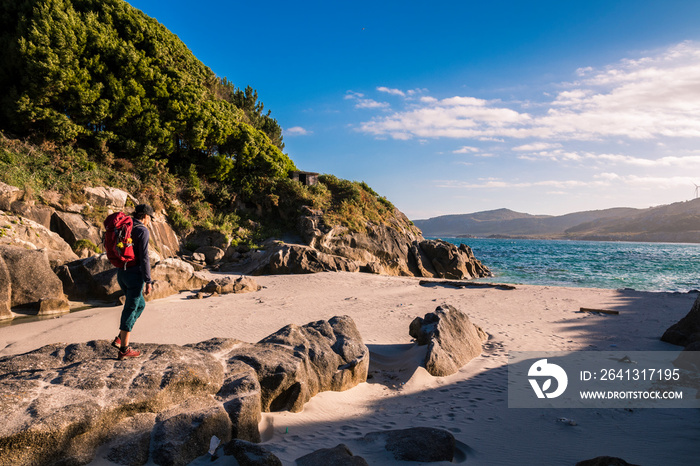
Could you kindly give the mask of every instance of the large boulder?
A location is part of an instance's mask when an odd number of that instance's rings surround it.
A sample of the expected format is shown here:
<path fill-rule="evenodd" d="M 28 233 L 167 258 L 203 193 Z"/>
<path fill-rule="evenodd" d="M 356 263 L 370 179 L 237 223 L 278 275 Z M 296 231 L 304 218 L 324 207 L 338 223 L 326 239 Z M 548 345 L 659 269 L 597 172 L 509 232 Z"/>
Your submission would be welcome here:
<path fill-rule="evenodd" d="M 261 438 L 258 429 L 258 425 L 262 419 L 261 408 L 261 390 L 256 371 L 249 365 L 240 361 L 228 361 L 223 367 L 224 375 L 222 384 L 215 397 L 223 406 L 229 416 L 231 423 L 232 438 L 255 442 L 260 442 Z M 215 338 L 186 346 L 212 355 L 220 360 L 227 358 L 228 353 L 233 349 L 242 346 L 250 346 L 250 344 L 235 339 L 219 338 Z"/>
<path fill-rule="evenodd" d="M 422 277 L 427 277 L 453 279 L 469 279 L 490 276 L 490 272 L 480 261 L 475 258 L 471 248 L 461 243 L 460 247 L 442 240 L 423 240 L 412 245 L 411 252 Z"/>
<path fill-rule="evenodd" d="M 78 240 L 87 240 L 96 245 L 100 245 L 102 241 L 102 235 L 100 229 L 88 221 L 81 215 L 77 213 L 55 211 L 51 220 L 51 230 L 56 232 L 72 247 Z"/>
<path fill-rule="evenodd" d="M 151 276 L 153 280 L 158 280 L 170 283 L 174 290 L 180 291 L 185 290 L 197 290 L 210 281 L 200 273 L 196 272 L 192 265 L 178 258 L 168 258 L 156 263 L 151 272 Z"/>
<path fill-rule="evenodd" d="M 100 300 L 113 301 L 122 293 L 117 281 L 117 269 L 110 263 L 105 254 L 100 254 L 65 264 L 56 269 L 56 274 L 62 282 L 66 293 L 71 300 L 81 301 L 86 300 Z"/>
<path fill-rule="evenodd" d="M 203 246 L 198 248 L 193 252 L 196 254 L 200 254 L 204 256 L 204 259 L 207 265 L 213 265 L 224 259 L 225 251 L 218 247 L 214 246 Z"/>
<path fill-rule="evenodd" d="M 107 341 L 92 341 L 87 343 L 67 345 L 53 344 L 22 355 L 0 358 L 0 391 L 19 395 L 0 398 L 0 409 L 3 419 L 0 429 L 0 447 L 5 464 L 86 464 L 92 460 L 97 446 L 115 433 L 112 428 L 125 419 L 140 413 L 166 413 L 187 401 L 199 399 L 206 400 L 221 387 L 223 376 L 221 364 L 211 355 L 193 349 L 171 345 L 138 345 L 143 354 L 139 359 L 119 361 L 115 358 L 115 351 Z"/>
<path fill-rule="evenodd" d="M 113 208 L 117 210 L 123 210 L 126 206 L 128 201 L 135 205 L 139 203 L 135 198 L 125 191 L 111 187 L 84 187 L 84 192 L 89 203 L 96 206 Z"/>
<path fill-rule="evenodd" d="M 10 307 L 31 305 L 37 308 L 41 300 L 47 298 L 56 298 L 60 300 L 65 300 L 62 283 L 50 267 L 48 256 L 46 250 L 28 249 L 20 247 L 0 245 L 0 254 L 10 272 L 11 288 Z"/>
<path fill-rule="evenodd" d="M 482 351 L 482 343 L 488 338 L 483 330 L 471 322 L 466 314 L 449 305 L 440 305 L 434 312 L 426 314 L 424 318 L 418 317 L 411 322 L 408 333 L 416 340 L 417 345 L 428 345 L 425 363 L 426 370 L 433 376 L 447 376 L 455 373 L 464 365 L 472 359 L 480 355 Z"/>
<path fill-rule="evenodd" d="M 363 267 L 371 263 L 380 264 L 383 268 L 384 272 L 391 275 L 402 275 L 407 276 L 414 275 L 413 267 L 409 262 L 409 251 L 412 243 L 423 239 L 420 233 L 402 213 L 397 210 L 384 224 L 366 224 L 364 231 L 351 231 L 348 227 L 338 226 L 329 227 L 325 225 L 322 216 L 322 212 L 305 208 L 304 213 L 299 222 L 302 237 L 310 247 L 328 255 L 342 257 Z"/>
<path fill-rule="evenodd" d="M 56 233 L 51 231 L 45 226 L 23 216 L 24 214 L 13 215 L 6 212 L 0 212 L 0 244 L 11 245 L 31 249 L 46 249 L 50 264 L 54 267 L 77 259 L 78 257 L 73 251 L 68 243 Z"/>
<path fill-rule="evenodd" d="M 261 388 L 261 407 L 264 412 L 288 410 L 294 412 L 299 412 L 307 401 L 318 392 L 327 390 L 342 391 L 352 387 L 366 380 L 369 363 L 369 351 L 362 341 L 360 334 L 351 318 L 347 316 L 339 316 L 326 321 L 314 322 L 303 326 L 289 325 L 262 340 L 255 345 L 243 345 L 233 349 L 227 356 L 229 365 L 243 362 L 255 369 Z"/>
<path fill-rule="evenodd" d="M 688 314 L 675 324 L 668 328 L 662 336 L 660 340 L 676 345 L 686 347 L 696 342 L 700 342 L 700 297 L 699 295 Z"/>
<path fill-rule="evenodd" d="M 140 358 L 118 361 L 110 342 L 102 340 L 78 344 L 53 344 L 21 355 L 0 357 L 0 393 L 13 395 L 0 397 L 0 448 L 3 464 L 39 464 L 48 466 L 91 463 L 99 453 L 100 459 L 125 464 L 186 464 L 207 453 L 213 435 L 225 442 L 232 438 L 260 442 L 258 427 L 264 407 L 300 409 L 310 396 L 321 390 L 343 390 L 366 380 L 369 354 L 351 318 L 335 317 L 327 321 L 314 322 L 304 326 L 288 326 L 253 345 L 224 337 L 184 346 L 147 344 L 133 345 L 143 353 Z M 279 464 L 273 456 L 244 442 L 224 446 L 224 453 L 233 454 L 241 464 L 255 464 L 256 455 L 265 464 Z"/>
<path fill-rule="evenodd" d="M 24 193 L 25 192 L 14 186 L 9 185 L 3 182 L 0 182 L 0 210 L 9 210 L 12 203 L 23 197 Z"/>
<path fill-rule="evenodd" d="M 10 272 L 2 256 L 0 256 L 0 321 L 14 319 L 14 315 L 11 310 L 11 279 Z"/>
<path fill-rule="evenodd" d="M 180 241 L 177 235 L 173 229 L 164 218 L 157 216 L 151 223 L 149 227 L 151 243 L 152 247 L 159 253 L 162 258 L 167 258 L 174 257 L 180 252 Z"/>
<path fill-rule="evenodd" d="M 355 272 L 359 271 L 360 267 L 357 263 L 353 261 L 341 256 L 323 253 L 313 248 L 301 245 L 282 245 L 270 259 L 266 267 L 258 270 L 254 273 L 285 274 L 297 274 L 312 273 L 332 271 L 342 271 Z"/>
<path fill-rule="evenodd" d="M 34 201 L 21 201 L 19 200 L 14 202 L 9 206 L 9 210 L 19 216 L 33 221 L 43 226 L 47 229 L 50 229 L 51 225 L 51 218 L 56 209 L 49 206 L 40 204 L 37 205 Z"/>
<path fill-rule="evenodd" d="M 249 277 L 241 276 L 235 279 L 232 277 L 227 276 L 227 277 L 213 279 L 203 287 L 201 291 L 208 293 L 226 294 L 233 293 L 245 293 L 258 291 L 262 288 L 256 281 Z"/>

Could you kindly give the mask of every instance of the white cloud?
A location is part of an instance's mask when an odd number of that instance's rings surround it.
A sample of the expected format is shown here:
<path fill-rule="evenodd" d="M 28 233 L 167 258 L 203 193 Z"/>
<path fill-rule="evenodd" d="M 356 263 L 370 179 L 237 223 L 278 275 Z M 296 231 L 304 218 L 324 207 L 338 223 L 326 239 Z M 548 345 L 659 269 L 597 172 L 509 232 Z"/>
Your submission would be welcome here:
<path fill-rule="evenodd" d="M 468 146 L 464 146 L 459 149 L 453 151 L 453 153 L 458 154 L 476 153 L 479 152 L 479 149 L 475 147 Z"/>
<path fill-rule="evenodd" d="M 534 144 L 530 154 L 518 156 L 519 159 L 528 160 L 581 161 L 586 163 L 593 162 L 600 162 L 612 165 L 616 165 L 633 166 L 647 168 L 678 167 L 682 167 L 690 169 L 700 169 L 700 155 L 676 156 L 666 156 L 654 159 L 621 154 L 609 153 L 595 153 L 587 151 L 569 151 L 561 149 L 548 150 L 542 145 Z M 513 150 L 519 150 L 530 145 L 515 147 Z"/>
<path fill-rule="evenodd" d="M 562 148 L 561 144 L 555 143 L 550 143 L 538 142 L 540 143 L 535 143 L 522 145 L 515 147 L 511 150 L 518 151 L 542 151 L 550 149 Z"/>
<path fill-rule="evenodd" d="M 539 187 L 553 187 L 559 189 L 599 185 L 604 182 L 596 181 L 589 182 L 578 180 L 544 180 L 523 182 L 518 180 L 518 182 L 495 179 L 489 179 L 487 180 L 479 180 L 476 182 L 470 182 L 455 180 L 437 180 L 434 182 L 436 187 L 440 188 L 459 189 L 517 189 Z"/>
<path fill-rule="evenodd" d="M 441 100 L 423 97 L 421 101 L 424 105 L 414 109 L 375 119 L 361 124 L 360 129 L 365 132 L 377 135 L 388 135 L 396 139 L 405 139 L 415 137 L 425 137 L 470 138 L 493 134 L 498 135 L 504 132 L 518 132 L 514 127 L 526 122 L 531 118 L 526 114 L 521 114 L 511 109 L 494 106 L 488 101 L 471 97 L 457 96 Z"/>
<path fill-rule="evenodd" d="M 691 178 L 683 176 L 666 177 L 652 176 L 622 175 L 614 173 L 601 173 L 588 180 L 576 180 L 572 179 L 562 180 L 511 181 L 492 178 L 473 181 L 449 180 L 437 180 L 433 182 L 437 188 L 454 189 L 525 189 L 543 187 L 563 190 L 570 189 L 614 187 L 624 185 L 629 187 L 646 189 L 650 190 L 676 188 L 680 186 L 692 186 Z"/>
<path fill-rule="evenodd" d="M 285 130 L 285 135 L 288 136 L 302 136 L 311 134 L 312 133 L 308 130 L 304 128 L 299 126 L 294 126 L 296 127 L 292 127 Z"/>
<path fill-rule="evenodd" d="M 598 177 L 611 186 L 622 185 L 622 184 L 637 188 L 652 190 L 657 189 L 665 189 L 681 187 L 692 187 L 692 178 L 684 176 L 674 176 L 670 177 L 650 176 L 626 175 L 621 175 L 614 173 L 604 173 L 598 176 Z"/>
<path fill-rule="evenodd" d="M 355 100 L 355 108 L 362 109 L 385 109 L 391 106 L 386 102 L 380 102 L 369 98 L 365 98 L 365 94 L 352 91 L 347 91 L 344 97 L 345 100 Z"/>
<path fill-rule="evenodd" d="M 355 108 L 367 109 L 382 108 L 389 108 L 389 104 L 385 102 L 379 102 L 372 99 L 358 99 L 355 105 Z"/>
<path fill-rule="evenodd" d="M 514 103 L 507 105 L 497 100 L 489 101 L 469 96 L 456 96 L 440 100 L 430 96 L 424 96 L 402 111 L 361 123 L 359 129 L 369 134 L 392 137 L 397 139 L 424 138 L 509 138 L 518 139 L 533 138 L 566 141 L 599 141 L 609 137 L 633 140 L 648 140 L 666 138 L 700 138 L 700 43 L 685 42 L 635 60 L 626 59 L 601 70 L 585 66 L 575 71 L 580 79 L 576 82 L 559 84 L 564 89 L 548 102 L 536 106 L 546 110 L 535 115 L 518 110 Z M 383 92 L 403 92 L 382 87 Z M 376 107 L 388 108 L 378 102 Z"/>
<path fill-rule="evenodd" d="M 391 95 L 395 95 L 403 97 L 407 96 L 405 95 L 407 94 L 398 89 L 392 89 L 385 87 L 377 87 L 377 91 L 387 93 Z"/>

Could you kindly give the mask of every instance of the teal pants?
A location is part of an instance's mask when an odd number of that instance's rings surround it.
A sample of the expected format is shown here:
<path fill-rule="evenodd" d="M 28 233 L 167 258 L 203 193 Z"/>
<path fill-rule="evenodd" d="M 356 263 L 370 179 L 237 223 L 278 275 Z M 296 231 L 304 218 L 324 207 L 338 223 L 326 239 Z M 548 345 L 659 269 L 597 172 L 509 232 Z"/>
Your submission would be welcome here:
<path fill-rule="evenodd" d="M 117 275 L 118 283 L 125 295 L 125 301 L 121 316 L 120 325 L 120 330 L 130 332 L 136 321 L 144 310 L 146 303 L 143 293 L 145 283 L 137 266 L 134 271 L 130 270 L 119 269 Z"/>

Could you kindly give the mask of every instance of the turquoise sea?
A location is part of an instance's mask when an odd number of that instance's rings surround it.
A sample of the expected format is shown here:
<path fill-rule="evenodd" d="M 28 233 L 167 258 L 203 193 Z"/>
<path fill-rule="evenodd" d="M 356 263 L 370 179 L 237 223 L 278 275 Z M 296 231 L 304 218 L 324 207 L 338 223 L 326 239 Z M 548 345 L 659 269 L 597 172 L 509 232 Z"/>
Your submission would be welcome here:
<path fill-rule="evenodd" d="M 700 244 L 652 243 L 573 241 L 508 239 L 455 238 L 440 238 L 457 245 L 463 243 L 471 247 L 476 257 L 494 273 L 494 277 L 484 280 L 515 284 L 549 285 L 614 289 L 630 288 L 641 291 L 657 291 L 686 292 L 700 289 Z"/>

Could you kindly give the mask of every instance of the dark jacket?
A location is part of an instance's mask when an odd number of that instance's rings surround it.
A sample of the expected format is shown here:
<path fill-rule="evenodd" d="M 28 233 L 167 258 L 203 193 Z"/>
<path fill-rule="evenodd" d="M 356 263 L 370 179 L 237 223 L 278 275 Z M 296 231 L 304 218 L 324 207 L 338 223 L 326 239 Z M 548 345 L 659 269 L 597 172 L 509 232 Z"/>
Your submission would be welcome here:
<path fill-rule="evenodd" d="M 126 270 L 133 273 L 141 273 L 143 280 L 147 283 L 151 283 L 151 270 L 148 249 L 150 234 L 148 228 L 135 218 L 133 220 L 133 226 L 131 234 L 135 256 L 135 260 L 127 263 Z"/>

